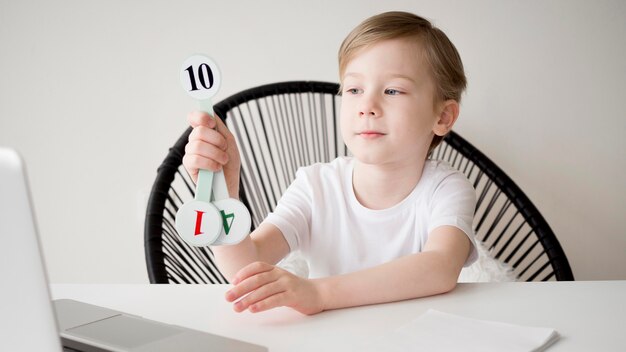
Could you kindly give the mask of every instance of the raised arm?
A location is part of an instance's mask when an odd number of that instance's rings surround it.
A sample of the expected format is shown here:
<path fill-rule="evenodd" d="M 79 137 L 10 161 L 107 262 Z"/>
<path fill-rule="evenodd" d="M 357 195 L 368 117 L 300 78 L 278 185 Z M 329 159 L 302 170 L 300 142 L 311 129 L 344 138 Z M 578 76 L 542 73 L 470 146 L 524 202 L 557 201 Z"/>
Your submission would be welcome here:
<path fill-rule="evenodd" d="M 214 171 L 223 170 L 230 196 L 238 199 L 239 191 L 239 183 L 241 163 L 238 148 L 234 137 L 222 121 L 218 118 L 214 118 L 203 112 L 197 111 L 189 114 L 187 118 L 189 123 L 193 128 L 186 146 L 183 164 L 194 181 L 197 182 L 199 168 Z M 274 265 L 289 253 L 289 246 L 278 229 L 272 225 L 262 225 L 247 238 L 239 244 L 231 246 L 215 246 L 211 247 L 220 271 L 229 279 L 242 268 L 251 263 L 260 261 Z"/>

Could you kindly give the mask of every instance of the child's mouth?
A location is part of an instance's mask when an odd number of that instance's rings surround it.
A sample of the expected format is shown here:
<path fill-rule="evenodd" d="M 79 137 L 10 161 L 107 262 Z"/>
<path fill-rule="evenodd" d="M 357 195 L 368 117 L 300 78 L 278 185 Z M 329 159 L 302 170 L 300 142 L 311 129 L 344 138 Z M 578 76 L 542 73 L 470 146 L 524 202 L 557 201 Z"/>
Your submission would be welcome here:
<path fill-rule="evenodd" d="M 380 132 L 374 131 L 364 131 L 359 133 L 358 134 L 358 135 L 364 138 L 369 139 L 373 139 L 381 137 L 382 137 L 386 134 Z"/>

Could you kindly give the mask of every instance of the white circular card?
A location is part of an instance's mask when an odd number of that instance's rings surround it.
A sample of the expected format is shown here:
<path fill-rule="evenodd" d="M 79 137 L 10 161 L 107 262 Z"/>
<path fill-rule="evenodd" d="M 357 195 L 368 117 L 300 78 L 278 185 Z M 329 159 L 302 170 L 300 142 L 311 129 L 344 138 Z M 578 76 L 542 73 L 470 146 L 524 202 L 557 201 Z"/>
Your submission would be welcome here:
<path fill-rule="evenodd" d="M 223 223 L 221 214 L 213 204 L 197 200 L 193 200 L 184 204 L 178 211 L 176 215 L 175 224 L 177 232 L 186 243 L 193 246 L 200 247 L 211 245 L 218 237 L 222 230 Z"/>
<path fill-rule="evenodd" d="M 215 241 L 213 245 L 232 245 L 237 244 L 247 237 L 250 232 L 251 218 L 248 210 L 242 202 L 232 198 L 225 198 L 227 199 L 218 200 L 213 203 L 220 212 L 223 222 L 223 227 L 219 236 Z"/>
<path fill-rule="evenodd" d="M 218 66 L 213 60 L 206 56 L 198 54 L 190 57 L 185 60 L 180 70 L 180 81 L 183 88 L 189 95 L 198 100 L 204 100 L 209 99 L 215 95 L 219 89 L 221 84 L 221 75 Z"/>

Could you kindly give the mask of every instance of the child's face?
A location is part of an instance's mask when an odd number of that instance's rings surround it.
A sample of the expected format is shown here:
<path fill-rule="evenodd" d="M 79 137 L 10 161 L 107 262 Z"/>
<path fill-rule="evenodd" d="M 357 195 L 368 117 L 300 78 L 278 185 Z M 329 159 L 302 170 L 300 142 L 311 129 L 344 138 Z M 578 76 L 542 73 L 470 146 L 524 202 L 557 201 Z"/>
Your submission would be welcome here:
<path fill-rule="evenodd" d="M 430 75 L 428 65 L 421 54 L 421 48 L 403 39 L 385 40 L 359 50 L 346 66 L 342 79 L 341 129 L 344 141 L 354 156 L 361 162 L 368 164 L 388 164 L 424 162 L 433 135 L 433 130 L 438 119 L 434 102 L 435 86 Z"/>

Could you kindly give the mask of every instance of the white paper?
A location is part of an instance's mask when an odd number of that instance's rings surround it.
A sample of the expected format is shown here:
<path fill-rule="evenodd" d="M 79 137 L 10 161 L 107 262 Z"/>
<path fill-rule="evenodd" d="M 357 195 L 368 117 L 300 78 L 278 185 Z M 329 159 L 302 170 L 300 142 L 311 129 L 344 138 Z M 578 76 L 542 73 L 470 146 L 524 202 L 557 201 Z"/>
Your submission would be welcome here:
<path fill-rule="evenodd" d="M 367 351 L 389 351 L 393 352 L 408 351 L 453 351 L 500 352 L 504 351 L 513 352 L 520 352 L 543 351 L 558 339 L 559 335 L 554 329 L 537 327 L 528 327 L 505 323 L 472 319 L 438 311 L 431 309 L 414 320 L 391 333 L 367 345 Z"/>

